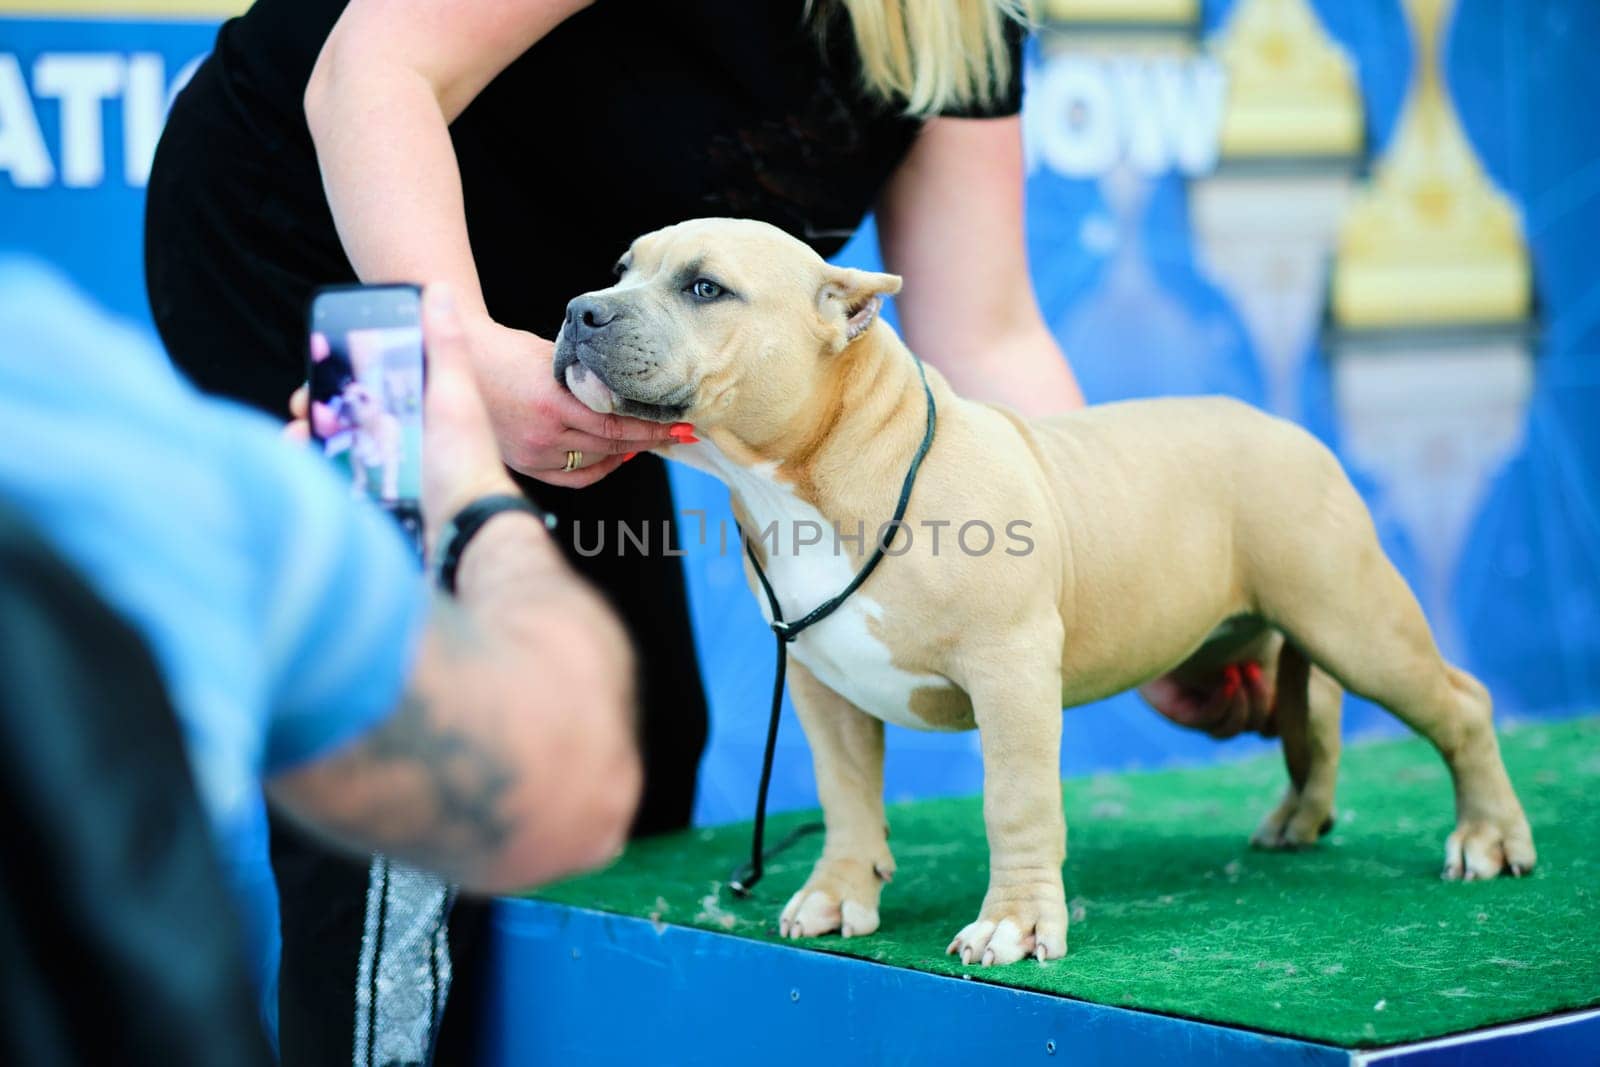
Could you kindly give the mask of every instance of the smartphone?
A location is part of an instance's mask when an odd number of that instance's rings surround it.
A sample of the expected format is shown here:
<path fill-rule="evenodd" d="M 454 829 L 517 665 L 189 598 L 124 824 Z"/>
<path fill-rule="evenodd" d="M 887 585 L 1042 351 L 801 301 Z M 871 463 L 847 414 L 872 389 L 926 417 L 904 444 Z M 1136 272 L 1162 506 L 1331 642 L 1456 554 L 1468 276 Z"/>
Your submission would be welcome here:
<path fill-rule="evenodd" d="M 422 548 L 421 493 L 422 419 L 425 364 L 420 316 L 421 292 L 415 285 L 396 285 L 323 287 L 313 295 L 308 316 L 307 373 L 311 438 L 322 453 L 349 481 L 352 495 L 366 498 L 392 515 L 411 539 L 419 554 Z"/>

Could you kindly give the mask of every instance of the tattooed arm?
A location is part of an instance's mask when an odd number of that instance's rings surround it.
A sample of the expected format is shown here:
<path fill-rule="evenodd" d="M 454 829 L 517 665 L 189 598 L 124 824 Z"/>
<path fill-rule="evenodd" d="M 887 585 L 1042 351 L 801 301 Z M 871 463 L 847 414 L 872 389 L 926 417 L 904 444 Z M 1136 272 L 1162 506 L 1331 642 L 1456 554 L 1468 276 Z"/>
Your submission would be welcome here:
<path fill-rule="evenodd" d="M 561 564 L 542 527 L 526 516 L 510 513 L 493 519 L 472 542 L 459 570 L 459 606 L 440 597 L 402 705 L 387 721 L 344 750 L 272 781 L 273 800 L 318 831 L 360 851 L 378 850 L 447 875 L 466 887 L 488 892 L 512 890 L 606 862 L 620 849 L 636 802 L 640 777 L 633 744 L 631 714 L 631 658 L 622 632 L 607 610 Z"/>
<path fill-rule="evenodd" d="M 270 780 L 269 791 L 279 806 L 320 833 L 359 851 L 380 851 L 439 872 L 467 888 L 487 892 L 512 890 L 605 862 L 620 849 L 637 801 L 641 778 L 633 737 L 633 659 L 622 628 L 607 607 L 567 568 L 542 524 L 524 513 L 508 512 L 493 517 L 469 543 L 457 573 L 457 599 L 437 599 L 401 705 L 388 719 L 344 749 Z M 480 495 L 517 491 L 504 470 L 463 354 L 454 312 L 441 313 L 432 291 L 428 300 L 429 383 L 425 402 L 424 509 L 430 530 Z"/>

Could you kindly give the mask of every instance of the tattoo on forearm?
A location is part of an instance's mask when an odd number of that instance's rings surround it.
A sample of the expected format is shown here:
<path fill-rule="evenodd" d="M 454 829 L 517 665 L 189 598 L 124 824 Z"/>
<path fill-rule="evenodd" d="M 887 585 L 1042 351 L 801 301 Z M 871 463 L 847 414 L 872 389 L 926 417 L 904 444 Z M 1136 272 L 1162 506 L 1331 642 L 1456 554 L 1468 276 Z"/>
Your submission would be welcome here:
<path fill-rule="evenodd" d="M 457 866 L 502 848 L 512 830 L 501 806 L 515 779 L 511 767 L 478 736 L 440 724 L 432 717 L 426 696 L 408 690 L 398 710 L 367 739 L 360 752 L 367 770 L 377 774 L 414 772 L 423 778 L 430 803 L 415 810 L 423 814 L 395 828 L 393 851 L 434 865 Z"/>

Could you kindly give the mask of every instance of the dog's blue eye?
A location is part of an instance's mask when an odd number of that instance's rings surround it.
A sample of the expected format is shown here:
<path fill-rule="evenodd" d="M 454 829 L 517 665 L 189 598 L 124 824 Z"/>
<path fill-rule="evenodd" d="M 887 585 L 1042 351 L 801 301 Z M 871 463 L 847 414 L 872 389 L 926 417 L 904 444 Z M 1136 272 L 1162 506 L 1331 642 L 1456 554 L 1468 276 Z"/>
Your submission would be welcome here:
<path fill-rule="evenodd" d="M 698 299 L 704 301 L 714 300 L 723 295 L 725 289 L 709 279 L 701 278 L 695 280 L 690 287 L 691 293 Z"/>

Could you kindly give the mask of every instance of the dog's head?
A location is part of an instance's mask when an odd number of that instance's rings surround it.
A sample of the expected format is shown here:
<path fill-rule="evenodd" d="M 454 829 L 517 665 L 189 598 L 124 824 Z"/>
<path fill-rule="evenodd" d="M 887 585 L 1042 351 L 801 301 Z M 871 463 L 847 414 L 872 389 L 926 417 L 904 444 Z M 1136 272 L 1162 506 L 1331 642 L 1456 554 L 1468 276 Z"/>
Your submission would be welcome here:
<path fill-rule="evenodd" d="M 874 325 L 882 298 L 899 290 L 899 277 L 831 266 L 806 245 L 764 222 L 701 218 L 639 237 L 617 265 L 618 281 L 609 288 L 585 294 L 570 302 L 555 348 L 554 374 L 593 410 L 664 422 L 685 421 L 705 429 L 724 425 L 751 438 L 781 428 L 800 410 L 827 364 Z"/>
<path fill-rule="evenodd" d="M 342 389 L 342 396 L 353 419 L 359 425 L 368 425 L 383 414 L 382 406 L 376 395 L 365 385 L 357 380 L 352 380 Z"/>

